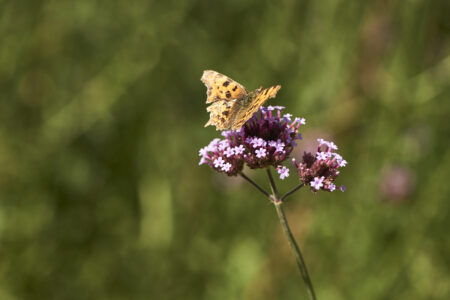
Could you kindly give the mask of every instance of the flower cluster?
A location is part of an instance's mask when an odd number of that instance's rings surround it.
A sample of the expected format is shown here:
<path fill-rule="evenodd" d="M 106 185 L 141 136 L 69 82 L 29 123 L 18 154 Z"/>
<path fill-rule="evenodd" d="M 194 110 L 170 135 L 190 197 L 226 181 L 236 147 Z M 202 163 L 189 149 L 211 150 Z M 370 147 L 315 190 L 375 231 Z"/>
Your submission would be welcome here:
<path fill-rule="evenodd" d="M 298 171 L 301 181 L 306 185 L 310 185 L 312 191 L 316 192 L 320 189 L 332 192 L 337 189 L 345 192 L 345 186 L 335 186 L 334 181 L 341 171 L 337 170 L 341 167 L 345 167 L 347 163 L 341 156 L 333 151 L 339 149 L 333 142 L 329 142 L 322 139 L 318 139 L 319 145 L 315 155 L 309 152 L 304 153 L 301 164 L 294 159 L 293 162 Z"/>
<path fill-rule="evenodd" d="M 245 148 L 241 145 L 234 144 L 232 139 L 227 138 L 222 140 L 218 138 L 216 138 L 207 146 L 199 150 L 199 154 L 201 158 L 199 165 L 206 164 L 217 171 L 224 173 L 230 176 L 237 175 L 239 171 L 241 171 L 244 165 L 243 156 Z"/>
<path fill-rule="evenodd" d="M 281 114 L 284 107 L 278 106 L 263 107 L 256 113 L 238 131 L 224 131 L 222 134 L 226 139 L 215 139 L 207 146 L 201 149 L 199 153 L 201 157 L 200 164 L 206 164 L 218 171 L 230 175 L 235 175 L 242 170 L 244 164 L 253 169 L 271 166 L 277 167 L 281 180 L 289 176 L 289 170 L 280 164 L 287 159 L 296 145 L 295 141 L 301 139 L 301 135 L 298 133 L 299 127 L 305 123 L 305 119 L 301 118 L 296 118 L 292 120 L 292 114 Z"/>

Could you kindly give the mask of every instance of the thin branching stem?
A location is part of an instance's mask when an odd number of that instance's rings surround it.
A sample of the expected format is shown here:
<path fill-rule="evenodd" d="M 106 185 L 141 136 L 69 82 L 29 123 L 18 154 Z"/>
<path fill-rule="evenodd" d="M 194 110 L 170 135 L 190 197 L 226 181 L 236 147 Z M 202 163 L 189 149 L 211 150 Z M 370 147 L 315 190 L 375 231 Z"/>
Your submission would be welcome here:
<path fill-rule="evenodd" d="M 255 187 L 267 197 L 270 199 L 271 199 L 271 195 L 266 191 L 259 185 L 250 178 L 243 173 L 241 172 L 239 172 L 240 176 L 242 177 L 250 183 Z"/>
<path fill-rule="evenodd" d="M 304 185 L 301 184 L 292 190 L 287 193 L 281 198 L 279 198 L 277 188 L 274 180 L 268 167 L 266 170 L 268 175 L 273 195 L 272 194 L 273 199 L 272 201 L 274 204 L 281 224 L 284 232 L 294 253 L 297 263 L 299 269 L 301 273 L 303 280 L 305 283 L 309 300 L 316 300 L 315 294 L 312 283 L 307 270 L 306 264 L 304 260 L 299 247 L 296 242 L 294 237 L 289 227 L 286 217 L 282 208 L 283 201 L 285 198 L 299 189 Z"/>
<path fill-rule="evenodd" d="M 298 267 L 305 283 L 309 300 L 316 300 L 315 294 L 311 280 L 308 273 L 306 265 L 300 250 L 292 234 L 290 229 L 285 215 L 283 210 L 281 206 L 283 202 L 274 203 L 278 216 L 284 232 L 287 238 L 296 258 Z"/>
<path fill-rule="evenodd" d="M 280 201 L 283 202 L 284 202 L 286 198 L 304 186 L 304 183 L 302 183 L 300 184 L 291 190 L 281 197 Z"/>
<path fill-rule="evenodd" d="M 269 168 L 266 168 L 266 171 L 269 178 L 271 189 L 273 194 L 274 200 L 278 201 L 280 200 L 278 195 L 278 191 L 273 178 L 271 172 Z"/>
<path fill-rule="evenodd" d="M 281 206 L 286 198 L 304 186 L 304 183 L 300 184 L 280 198 L 278 192 L 276 185 L 269 168 L 266 168 L 266 172 L 268 176 L 272 192 L 272 195 L 271 195 L 255 182 L 243 173 L 239 171 L 239 175 L 249 182 L 273 202 L 275 206 L 278 216 L 284 232 L 288 240 L 292 250 L 296 258 L 297 264 L 300 271 L 303 279 L 305 283 L 309 300 L 316 300 L 315 294 L 312 283 L 307 270 L 306 264 L 304 260 L 300 250 L 290 229 L 285 215 L 283 210 Z"/>

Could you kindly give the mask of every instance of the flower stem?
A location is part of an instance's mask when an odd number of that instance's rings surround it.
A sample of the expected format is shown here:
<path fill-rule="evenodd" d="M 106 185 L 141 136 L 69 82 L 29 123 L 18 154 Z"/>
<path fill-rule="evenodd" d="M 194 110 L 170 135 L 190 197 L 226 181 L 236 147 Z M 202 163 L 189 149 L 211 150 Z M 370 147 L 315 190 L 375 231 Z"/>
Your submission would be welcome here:
<path fill-rule="evenodd" d="M 269 168 L 266 168 L 266 171 L 269 178 L 271 188 L 274 198 L 274 202 L 276 202 L 280 200 L 279 197 L 276 185 L 275 184 L 274 180 L 272 176 L 271 172 Z"/>
<path fill-rule="evenodd" d="M 284 202 L 286 198 L 304 186 L 304 183 L 302 183 L 300 184 L 293 189 L 291 190 L 281 197 L 280 201 L 283 202 Z"/>
<path fill-rule="evenodd" d="M 241 176 L 245 179 L 260 191 L 267 197 L 270 199 L 272 199 L 271 195 L 266 191 L 259 185 L 243 173 L 241 172 L 239 172 L 240 176 Z"/>
<path fill-rule="evenodd" d="M 307 270 L 306 265 L 300 250 L 292 234 L 290 229 L 285 215 L 283 210 L 281 206 L 286 198 L 287 197 L 295 192 L 299 189 L 304 185 L 303 183 L 297 186 L 293 189 L 280 198 L 278 192 L 276 185 L 269 168 L 266 169 L 272 191 L 272 195 L 271 195 L 255 182 L 243 173 L 239 171 L 239 175 L 241 176 L 255 187 L 273 202 L 275 206 L 278 216 L 284 232 L 287 238 L 296 258 L 297 264 L 307 289 L 308 299 L 311 300 L 316 300 L 316 299 L 312 283 Z"/>
<path fill-rule="evenodd" d="M 316 299 L 312 283 L 309 276 L 306 265 L 300 250 L 291 232 L 285 215 L 283 210 L 281 206 L 283 202 L 279 201 L 274 203 L 281 224 L 284 232 L 295 255 L 299 269 L 301 273 L 306 286 L 309 300 L 314 300 Z"/>
<path fill-rule="evenodd" d="M 288 240 L 292 250 L 296 258 L 297 264 L 300 271 L 303 279 L 305 283 L 309 300 L 314 300 L 316 299 L 312 283 L 307 270 L 306 264 L 304 260 L 300 250 L 290 229 L 285 215 L 283 210 L 281 206 L 285 198 L 299 189 L 304 185 L 302 184 L 299 185 L 292 190 L 287 193 L 281 198 L 279 198 L 277 188 L 274 180 L 268 167 L 266 170 L 268 175 L 273 195 L 272 194 L 274 204 L 281 224 L 284 232 Z"/>

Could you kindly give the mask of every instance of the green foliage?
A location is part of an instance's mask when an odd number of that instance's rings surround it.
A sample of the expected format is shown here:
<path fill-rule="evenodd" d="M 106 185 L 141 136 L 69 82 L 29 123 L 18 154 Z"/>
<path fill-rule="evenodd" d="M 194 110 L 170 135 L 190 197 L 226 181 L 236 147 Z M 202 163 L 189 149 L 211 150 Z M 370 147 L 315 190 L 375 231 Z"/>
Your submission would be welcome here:
<path fill-rule="evenodd" d="M 0 299 L 109 299 L 300 299 L 306 296 L 293 256 L 282 233 L 274 208 L 251 186 L 241 180 L 215 174 L 207 167 L 198 165 L 198 150 L 219 134 L 212 127 L 202 128 L 208 117 L 205 108 L 205 88 L 199 80 L 204 68 L 224 73 L 250 89 L 277 84 L 283 85 L 276 99 L 270 101 L 307 120 L 296 157 L 318 137 L 333 139 L 349 163 L 336 183 L 348 186 L 346 193 L 319 193 L 315 196 L 305 189 L 294 195 L 285 209 L 306 260 L 319 299 L 450 299 L 449 187 L 450 151 L 448 146 L 450 98 L 450 7 L 448 1 L 251 1 L 66 1 L 44 0 L 40 1 L 0 1 L 0 253 Z M 292 169 L 290 178 L 280 183 L 281 193 L 298 184 Z M 263 172 L 246 172 L 259 183 L 266 184 Z"/>

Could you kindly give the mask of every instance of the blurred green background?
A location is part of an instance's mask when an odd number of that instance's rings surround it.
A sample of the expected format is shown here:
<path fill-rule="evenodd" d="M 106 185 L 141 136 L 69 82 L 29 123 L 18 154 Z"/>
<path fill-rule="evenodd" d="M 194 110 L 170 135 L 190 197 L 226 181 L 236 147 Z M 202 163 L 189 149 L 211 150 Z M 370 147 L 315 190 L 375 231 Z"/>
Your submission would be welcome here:
<path fill-rule="evenodd" d="M 347 186 L 346 193 L 312 193 L 306 189 L 299 191 L 285 207 L 293 231 L 303 251 L 319 299 L 450 299 L 450 245 L 449 232 L 450 124 L 450 1 L 346 1 L 342 0 L 306 1 L 198 1 L 69 1 L 0 1 L 0 300 L 33 299 L 306 299 L 305 289 L 272 205 L 248 183 L 213 172 L 207 166 L 198 166 L 198 150 L 220 134 L 212 127 L 202 128 L 207 119 L 205 87 L 199 80 L 204 69 L 218 70 L 252 89 L 277 84 L 284 86 L 271 103 L 286 106 L 287 111 L 308 121 L 301 131 L 304 137 L 293 156 L 298 157 L 320 137 L 333 140 L 349 163 L 336 182 Z M 291 177 L 278 183 L 280 191 L 287 191 L 299 182 L 291 166 Z M 245 171 L 252 178 L 268 188 L 263 171 Z"/>

